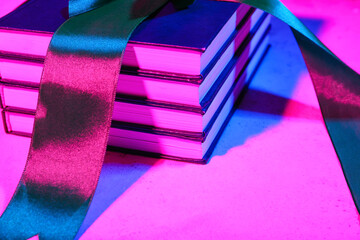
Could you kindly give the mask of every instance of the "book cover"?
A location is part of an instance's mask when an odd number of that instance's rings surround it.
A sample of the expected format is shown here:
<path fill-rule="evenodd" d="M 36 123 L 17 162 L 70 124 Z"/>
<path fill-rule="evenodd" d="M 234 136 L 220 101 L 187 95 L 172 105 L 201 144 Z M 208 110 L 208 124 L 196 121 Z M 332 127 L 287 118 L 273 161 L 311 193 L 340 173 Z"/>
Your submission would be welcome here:
<path fill-rule="evenodd" d="M 20 31 L 26 31 L 43 32 L 51 34 L 57 30 L 60 26 L 63 23 L 69 18 L 68 11 L 68 0 L 31 0 L 24 3 L 14 10 L 0 19 L 0 28 L 16 29 Z"/>
<path fill-rule="evenodd" d="M 197 0 L 190 8 L 185 10 L 177 12 L 170 2 L 155 15 L 146 20 L 136 28 L 131 37 L 130 42 L 135 42 L 143 44 L 160 45 L 194 49 L 204 51 L 210 44 L 217 34 L 238 8 L 240 4 L 203 0 Z M 57 30 L 64 21 L 68 20 L 68 0 L 29 0 L 20 6 L 14 11 L 5 16 L 0 19 L 0 28 L 8 28 L 12 29 L 47 32 L 51 34 Z"/>
<path fill-rule="evenodd" d="M 211 1 L 207 0 L 199 0 L 194 4 L 184 10 L 176 11 L 172 4 L 168 3 L 153 16 L 144 21 L 134 32 L 125 51 L 123 62 L 123 66 L 158 71 L 178 73 L 199 74 L 203 70 L 249 10 L 251 8 L 246 5 L 235 3 Z M 0 51 L 7 52 L 15 51 L 16 46 L 11 48 L 6 46 L 9 42 L 6 38 L 7 35 L 6 30 L 31 31 L 33 35 L 35 32 L 49 33 L 48 37 L 67 19 L 66 10 L 67 0 L 30 0 L 9 14 L 0 19 L 0 35 L 3 40 L 0 40 Z M 38 45 L 36 49 L 27 49 L 26 56 L 41 57 L 45 56 L 47 46 L 42 45 Z M 26 53 L 22 50 L 16 54 Z M 47 20 L 51 17 L 51 21 Z M 140 44 L 141 48 L 137 48 Z"/>

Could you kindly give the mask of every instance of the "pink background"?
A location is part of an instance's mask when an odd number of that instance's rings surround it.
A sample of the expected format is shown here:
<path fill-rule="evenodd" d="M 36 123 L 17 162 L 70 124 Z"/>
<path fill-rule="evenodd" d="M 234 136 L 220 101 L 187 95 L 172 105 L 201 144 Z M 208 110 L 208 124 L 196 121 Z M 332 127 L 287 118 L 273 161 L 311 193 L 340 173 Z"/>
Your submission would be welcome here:
<path fill-rule="evenodd" d="M 274 18 L 270 40 L 272 46 L 252 83 L 248 93 L 230 121 L 215 150 L 211 160 L 207 165 L 200 165 L 139 157 L 113 152 L 108 152 L 93 203 L 78 235 L 80 239 L 354 239 L 360 239 L 359 215 L 352 200 L 338 161 L 323 123 L 314 91 L 299 50 L 288 27 Z M 360 2 L 355 0 L 310 0 L 304 1 L 284 0 L 285 5 L 304 21 L 333 52 L 356 71 L 360 72 L 360 48 L 358 41 L 360 34 Z M 4 210 L 16 187 L 25 164 L 30 139 L 7 135 L 0 129 L 0 213 Z M 17 0 L 0 0 L 0 16 L 11 9 Z"/>

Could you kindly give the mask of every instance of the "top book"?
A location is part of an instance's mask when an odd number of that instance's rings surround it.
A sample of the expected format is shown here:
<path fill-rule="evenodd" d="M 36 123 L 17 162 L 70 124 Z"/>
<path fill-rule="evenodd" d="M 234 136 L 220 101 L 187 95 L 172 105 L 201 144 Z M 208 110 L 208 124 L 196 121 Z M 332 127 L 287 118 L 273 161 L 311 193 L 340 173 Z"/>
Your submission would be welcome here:
<path fill-rule="evenodd" d="M 126 48 L 123 60 L 123 68 L 136 69 L 153 72 L 163 72 L 190 75 L 200 75 L 215 56 L 217 52 L 236 28 L 251 7 L 243 4 L 205 0 L 198 0 L 187 9 L 176 11 L 170 2 L 138 26 L 132 35 Z M 0 54 L 7 55 L 12 55 L 26 59 L 44 59 L 53 32 L 68 18 L 67 8 L 68 0 L 29 0 L 7 15 L 0 19 Z"/>

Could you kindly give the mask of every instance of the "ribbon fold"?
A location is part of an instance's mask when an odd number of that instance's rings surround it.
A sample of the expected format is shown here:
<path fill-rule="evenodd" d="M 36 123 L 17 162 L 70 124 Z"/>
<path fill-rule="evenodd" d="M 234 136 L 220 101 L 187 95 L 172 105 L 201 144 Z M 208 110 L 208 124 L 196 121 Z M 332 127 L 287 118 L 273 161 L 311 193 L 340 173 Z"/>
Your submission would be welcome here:
<path fill-rule="evenodd" d="M 39 234 L 39 239 L 73 239 L 82 223 L 95 191 L 106 148 L 118 75 L 120 70 L 122 55 L 132 31 L 148 16 L 165 4 L 167 0 L 69 0 L 69 13 L 71 18 L 60 27 L 51 41 L 44 66 L 40 89 L 39 100 L 35 118 L 34 132 L 26 166 L 13 198 L 0 219 L 0 239 L 27 239 Z M 246 4 L 264 10 L 288 24 L 291 28 L 298 43 L 314 84 L 326 126 L 338 156 L 358 210 L 360 205 L 360 76 L 342 62 L 278 0 L 228 0 Z M 173 1 L 177 8 L 183 8 L 191 4 L 194 0 Z"/>

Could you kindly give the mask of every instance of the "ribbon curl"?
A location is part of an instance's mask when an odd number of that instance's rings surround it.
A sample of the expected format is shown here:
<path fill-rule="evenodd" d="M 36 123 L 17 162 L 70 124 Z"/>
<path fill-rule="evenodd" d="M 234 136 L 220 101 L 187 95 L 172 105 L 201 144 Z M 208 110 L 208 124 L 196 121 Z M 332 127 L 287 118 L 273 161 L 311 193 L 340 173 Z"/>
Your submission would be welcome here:
<path fill-rule="evenodd" d="M 55 33 L 50 45 L 46 59 L 40 87 L 39 101 L 36 113 L 34 131 L 27 163 L 20 182 L 12 199 L 0 220 L 0 239 L 26 239 L 36 235 L 41 239 L 72 239 L 76 234 L 86 214 L 96 187 L 104 156 L 110 124 L 117 78 L 120 68 L 122 56 L 131 32 L 146 17 L 167 2 L 166 0 L 70 0 L 69 7 L 70 19 Z M 241 2 L 263 10 L 282 20 L 290 26 L 299 45 L 314 84 L 326 126 L 343 168 L 344 173 L 358 209 L 360 204 L 360 111 L 360 76 L 342 62 L 325 46 L 278 0 L 227 0 L 234 2 Z M 185 7 L 194 0 L 174 1 L 176 7 Z"/>

